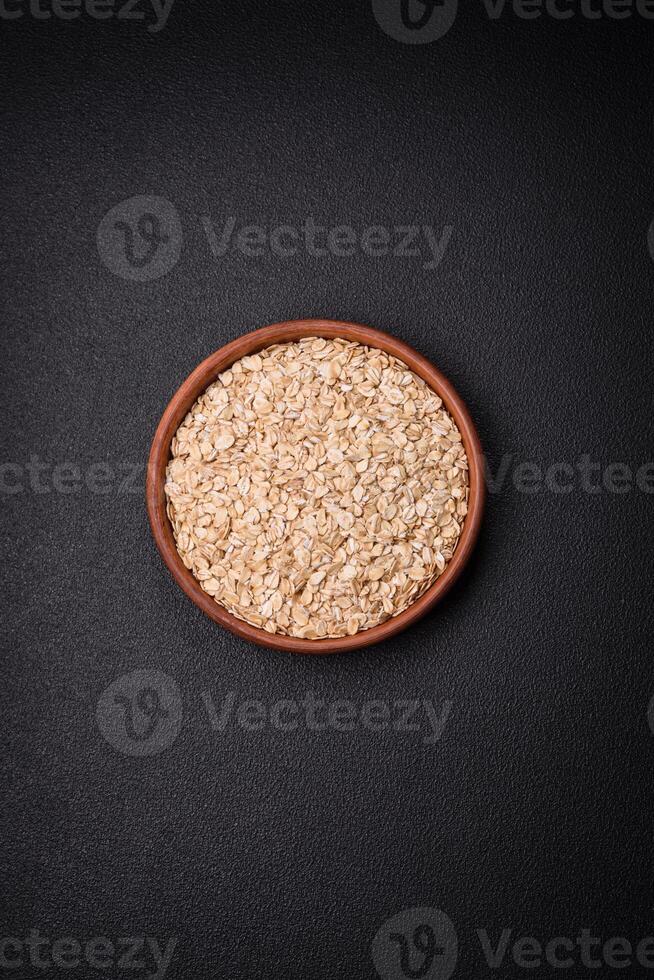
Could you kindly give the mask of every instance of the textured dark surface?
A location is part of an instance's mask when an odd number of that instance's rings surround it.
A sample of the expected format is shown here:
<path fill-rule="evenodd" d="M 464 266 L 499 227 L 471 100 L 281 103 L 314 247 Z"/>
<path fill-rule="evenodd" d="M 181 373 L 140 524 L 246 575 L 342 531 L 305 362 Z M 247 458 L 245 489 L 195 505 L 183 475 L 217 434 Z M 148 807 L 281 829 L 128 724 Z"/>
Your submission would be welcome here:
<path fill-rule="evenodd" d="M 475 930 L 573 938 L 586 926 L 602 937 L 652 935 L 652 803 L 654 744 L 646 713 L 654 688 L 652 660 L 652 520 L 654 497 L 633 486 L 625 493 L 587 493 L 576 476 L 571 493 L 518 492 L 512 477 L 519 463 L 627 462 L 634 470 L 654 457 L 652 411 L 654 263 L 647 250 L 647 229 L 654 215 L 652 85 L 654 21 L 488 19 L 480 5 L 467 5 L 448 34 L 430 45 L 403 45 L 381 31 L 367 2 L 240 4 L 178 1 L 164 30 L 153 35 L 139 22 L 0 20 L 2 126 L 3 424 L 3 481 L 4 815 L 2 936 L 24 937 L 31 927 L 50 937 L 179 937 L 168 976 L 183 978 L 367 978 L 375 975 L 369 947 L 384 920 L 413 905 L 447 912 L 458 931 L 460 978 L 489 975 Z M 317 661 L 252 649 L 207 621 L 171 582 L 151 541 L 142 497 L 143 467 L 156 423 L 171 393 L 202 357 L 245 330 L 282 319 L 318 315 L 357 320 L 396 333 L 436 362 L 466 398 L 495 474 L 504 454 L 513 454 L 504 487 L 490 496 L 481 541 L 465 579 L 434 614 L 399 639 L 358 655 Z M 208 213 L 220 229 L 228 215 L 241 225 L 322 224 L 453 227 L 441 266 L 428 271 L 422 257 L 210 254 L 200 218 Z M 232 721 L 223 732 L 211 730 L 202 696 L 273 704 L 281 698 L 392 702 L 415 698 L 453 702 L 441 741 L 427 745 L 421 731 L 248 731 Z M 184 232 L 180 260 L 167 275 L 140 284 L 115 276 L 99 259 L 95 231 L 109 209 L 138 194 L 172 201 Z M 180 689 L 184 715 L 175 743 L 146 758 L 127 756 L 103 738 L 95 718 L 98 701 L 109 684 L 137 669 L 167 673 Z M 53 467 L 68 461 L 83 478 L 68 494 L 56 489 Z M 108 493 L 89 492 L 89 466 L 109 464 Z M 48 465 L 38 484 L 25 470 L 31 455 Z M 27 958 L 13 976 L 44 976 Z M 507 955 L 502 976 L 523 976 Z M 83 967 L 47 975 L 100 975 Z"/>

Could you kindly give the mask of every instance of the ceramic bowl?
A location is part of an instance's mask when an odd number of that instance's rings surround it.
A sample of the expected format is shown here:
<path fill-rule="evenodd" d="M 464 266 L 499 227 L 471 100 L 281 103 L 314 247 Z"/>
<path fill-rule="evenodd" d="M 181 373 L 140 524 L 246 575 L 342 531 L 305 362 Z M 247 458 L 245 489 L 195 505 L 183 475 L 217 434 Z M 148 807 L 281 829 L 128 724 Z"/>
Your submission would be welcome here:
<path fill-rule="evenodd" d="M 482 453 L 476 430 L 466 407 L 452 385 L 432 363 L 396 337 L 360 324 L 318 319 L 281 322 L 246 334 L 214 352 L 194 370 L 175 393 L 166 408 L 154 436 L 147 469 L 146 492 L 147 508 L 154 538 L 163 559 L 176 582 L 193 602 L 210 618 L 233 633 L 260 646 L 301 654 L 328 654 L 350 651 L 383 641 L 405 630 L 432 609 L 445 595 L 459 577 L 469 559 L 479 533 L 484 503 L 484 482 Z M 269 633 L 235 617 L 205 592 L 179 556 L 166 510 L 164 485 L 172 438 L 180 424 L 198 398 L 217 377 L 237 360 L 272 345 L 316 336 L 327 338 L 339 337 L 386 351 L 403 361 L 439 395 L 460 431 L 469 462 L 469 492 L 468 511 L 457 547 L 446 569 L 424 594 L 402 612 L 379 625 L 351 636 L 310 640 Z"/>

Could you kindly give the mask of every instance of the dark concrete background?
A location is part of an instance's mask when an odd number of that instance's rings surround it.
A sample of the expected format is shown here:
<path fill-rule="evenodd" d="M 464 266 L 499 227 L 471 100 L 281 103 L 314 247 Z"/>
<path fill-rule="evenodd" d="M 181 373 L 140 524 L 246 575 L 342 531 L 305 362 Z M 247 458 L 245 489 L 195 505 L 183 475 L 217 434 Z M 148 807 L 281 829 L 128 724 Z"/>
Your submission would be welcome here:
<path fill-rule="evenodd" d="M 1 18 L 4 937 L 179 939 L 167 976 L 176 978 L 370 978 L 372 940 L 385 921 L 408 907 L 440 908 L 453 921 L 460 947 L 455 977 L 490 976 L 476 930 L 546 940 L 588 929 L 637 942 L 652 932 L 652 495 L 635 473 L 652 458 L 653 20 L 524 20 L 510 10 L 491 21 L 480 2 L 463 8 L 444 37 L 410 46 L 384 33 L 367 2 L 176 2 L 164 29 L 152 34 L 145 22 Z M 144 462 L 166 400 L 200 359 L 243 331 L 288 317 L 351 318 L 397 334 L 432 359 L 456 384 L 477 423 L 493 475 L 483 534 L 470 569 L 442 606 L 408 633 L 359 655 L 311 660 L 249 647 L 203 617 L 171 581 L 150 538 L 142 495 Z M 211 255 L 201 218 L 271 229 L 312 219 L 322 226 L 452 226 L 437 270 L 423 268 L 430 256 Z M 223 730 L 212 730 L 203 698 L 452 702 L 440 742 L 420 731 L 248 730 L 232 718 Z M 139 283 L 110 271 L 112 242 L 97 248 L 97 228 L 111 208 L 142 194 L 170 201 L 180 218 L 180 260 L 163 276 Z M 157 750 L 134 758 L 113 684 L 135 696 L 122 676 L 143 669 L 155 689 L 164 672 L 169 709 Z M 577 466 L 621 463 L 633 474 L 625 492 L 589 491 Z M 31 964 L 24 946 L 9 976 L 124 976 L 115 970 Z M 518 465 L 574 468 L 522 491 Z M 508 952 L 500 976 L 523 976 Z M 553 492 L 551 480 L 565 476 L 571 492 Z"/>

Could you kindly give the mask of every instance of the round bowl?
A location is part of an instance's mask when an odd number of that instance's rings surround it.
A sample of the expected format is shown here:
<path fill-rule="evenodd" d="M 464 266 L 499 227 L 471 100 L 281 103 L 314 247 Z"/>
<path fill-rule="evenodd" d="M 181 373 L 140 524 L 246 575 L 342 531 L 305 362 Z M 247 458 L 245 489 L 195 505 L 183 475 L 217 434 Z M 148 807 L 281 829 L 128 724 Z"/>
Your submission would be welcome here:
<path fill-rule="evenodd" d="M 245 334 L 213 353 L 194 370 L 175 393 L 164 412 L 155 434 L 149 458 L 146 483 L 147 508 L 154 538 L 163 559 L 176 582 L 193 602 L 210 618 L 235 634 L 260 646 L 300 654 L 329 654 L 349 651 L 375 644 L 397 634 L 425 615 L 448 591 L 459 577 L 471 554 L 479 533 L 484 503 L 484 481 L 482 451 L 475 428 L 465 405 L 449 381 L 425 358 L 396 337 L 359 324 L 319 319 L 280 322 Z M 235 617 L 205 592 L 179 556 L 166 510 L 164 483 L 172 439 L 178 427 L 197 399 L 214 380 L 234 362 L 274 344 L 294 341 L 311 336 L 329 338 L 342 338 L 385 351 L 403 361 L 439 395 L 461 433 L 469 464 L 469 492 L 468 511 L 454 555 L 442 574 L 423 595 L 402 612 L 381 624 L 351 636 L 311 640 L 269 633 Z"/>

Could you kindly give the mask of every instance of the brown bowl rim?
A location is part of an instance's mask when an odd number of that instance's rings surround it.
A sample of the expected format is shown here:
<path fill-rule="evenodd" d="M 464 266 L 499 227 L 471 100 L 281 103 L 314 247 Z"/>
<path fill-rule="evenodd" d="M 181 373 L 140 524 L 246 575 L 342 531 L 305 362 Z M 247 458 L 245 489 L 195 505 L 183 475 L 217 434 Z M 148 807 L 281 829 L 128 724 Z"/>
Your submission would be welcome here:
<path fill-rule="evenodd" d="M 173 578 L 191 600 L 210 618 L 236 635 L 261 647 L 301 654 L 328 654 L 345 652 L 373 645 L 398 634 L 427 614 L 449 591 L 461 574 L 471 555 L 478 537 L 484 509 L 484 471 L 481 444 L 467 407 L 450 382 L 431 362 L 397 337 L 358 323 L 325 319 L 304 319 L 277 323 L 244 334 L 217 350 L 200 363 L 178 388 L 165 409 L 154 436 L 148 461 L 146 483 L 146 504 L 153 536 L 158 549 Z M 203 591 L 199 583 L 183 563 L 176 547 L 166 509 L 164 482 L 172 438 L 181 422 L 197 399 L 220 373 L 242 357 L 277 343 L 289 342 L 311 336 L 352 340 L 394 355 L 405 363 L 437 393 L 459 428 L 468 459 L 470 486 L 468 514 L 454 555 L 443 573 L 422 596 L 401 613 L 379 625 L 347 637 L 312 640 L 269 633 L 235 617 Z"/>

